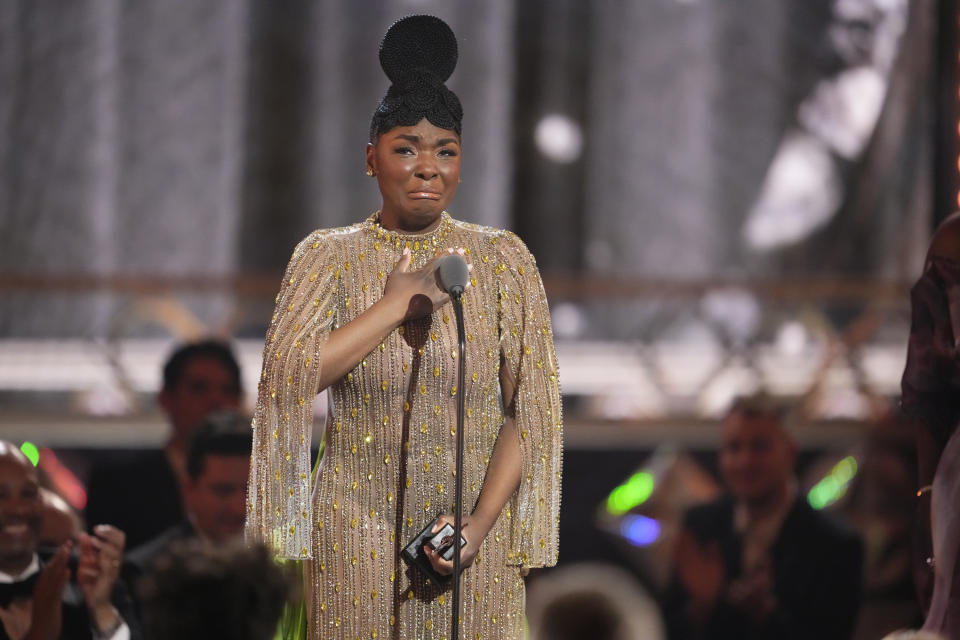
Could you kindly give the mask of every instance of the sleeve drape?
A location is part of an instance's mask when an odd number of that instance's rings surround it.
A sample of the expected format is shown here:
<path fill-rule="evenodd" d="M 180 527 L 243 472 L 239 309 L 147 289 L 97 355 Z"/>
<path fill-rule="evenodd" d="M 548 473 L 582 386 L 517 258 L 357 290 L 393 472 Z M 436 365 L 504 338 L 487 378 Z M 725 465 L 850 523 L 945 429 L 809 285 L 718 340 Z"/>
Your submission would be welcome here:
<path fill-rule="evenodd" d="M 246 538 L 268 543 L 280 558 L 305 558 L 311 556 L 310 452 L 313 414 L 312 409 L 322 365 L 324 347 L 331 328 L 336 320 L 333 298 L 334 284 L 339 275 L 334 269 L 324 235 L 317 231 L 298 244 L 286 269 L 263 351 L 263 363 L 253 424 L 253 444 L 248 491 Z"/>
<path fill-rule="evenodd" d="M 500 338 L 503 361 L 517 382 L 514 397 L 504 399 L 505 406 L 511 407 L 516 421 L 522 458 L 521 484 L 510 505 L 511 547 L 515 564 L 524 567 L 552 566 L 557 561 L 562 455 L 562 415 L 557 362 L 547 301 L 541 279 L 533 257 L 517 236 L 508 232 L 498 238 L 498 249 L 502 257 L 500 279 Z"/>

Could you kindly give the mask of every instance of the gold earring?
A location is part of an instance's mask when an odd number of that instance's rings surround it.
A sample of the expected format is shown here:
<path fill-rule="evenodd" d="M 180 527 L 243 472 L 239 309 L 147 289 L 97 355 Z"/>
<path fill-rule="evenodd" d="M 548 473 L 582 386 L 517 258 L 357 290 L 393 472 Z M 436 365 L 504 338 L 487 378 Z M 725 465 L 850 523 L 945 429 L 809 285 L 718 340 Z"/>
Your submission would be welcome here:
<path fill-rule="evenodd" d="M 372 177 L 374 174 L 373 170 L 369 168 L 366 170 L 366 174 L 368 177 Z"/>

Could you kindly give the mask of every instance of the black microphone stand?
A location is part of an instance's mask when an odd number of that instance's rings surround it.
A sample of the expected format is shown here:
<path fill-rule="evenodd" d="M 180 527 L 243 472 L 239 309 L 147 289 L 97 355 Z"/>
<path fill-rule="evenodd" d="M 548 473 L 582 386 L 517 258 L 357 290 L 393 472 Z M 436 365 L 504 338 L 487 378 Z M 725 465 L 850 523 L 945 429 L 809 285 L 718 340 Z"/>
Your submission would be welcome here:
<path fill-rule="evenodd" d="M 455 473 L 454 512 L 454 538 L 451 640 L 458 640 L 459 635 L 460 601 L 460 567 L 462 519 L 462 492 L 464 432 L 465 380 L 465 334 L 462 303 L 462 288 L 456 287 L 451 293 L 457 327 L 459 346 L 459 355 L 457 409 Z"/>

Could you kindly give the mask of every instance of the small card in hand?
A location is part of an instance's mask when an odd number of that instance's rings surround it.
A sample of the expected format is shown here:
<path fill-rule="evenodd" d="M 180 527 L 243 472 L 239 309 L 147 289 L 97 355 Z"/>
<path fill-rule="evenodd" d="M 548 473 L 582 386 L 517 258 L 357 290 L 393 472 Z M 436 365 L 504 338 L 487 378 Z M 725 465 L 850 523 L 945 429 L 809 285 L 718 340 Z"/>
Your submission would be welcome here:
<path fill-rule="evenodd" d="M 436 583 L 441 584 L 449 580 L 450 576 L 437 573 L 424 551 L 425 545 L 440 554 L 442 558 L 449 561 L 453 559 L 454 548 L 453 539 L 453 525 L 447 524 L 439 531 L 435 533 L 431 531 L 439 518 L 434 518 L 426 527 L 412 539 L 402 551 L 402 556 L 407 563 L 415 567 Z M 461 547 L 467 544 L 466 540 L 461 534 Z"/>

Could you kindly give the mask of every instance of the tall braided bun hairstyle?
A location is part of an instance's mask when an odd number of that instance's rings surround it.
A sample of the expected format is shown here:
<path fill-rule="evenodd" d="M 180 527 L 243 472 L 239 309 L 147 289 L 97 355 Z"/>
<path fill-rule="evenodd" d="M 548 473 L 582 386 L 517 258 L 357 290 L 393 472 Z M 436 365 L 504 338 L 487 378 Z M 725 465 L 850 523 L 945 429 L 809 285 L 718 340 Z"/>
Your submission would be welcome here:
<path fill-rule="evenodd" d="M 369 137 L 373 142 L 382 134 L 398 126 L 413 126 L 424 118 L 437 127 L 461 133 L 462 108 L 459 99 L 444 84 L 456 67 L 458 51 L 455 35 L 447 24 L 436 16 L 416 15 L 397 20 L 389 29 L 380 45 L 379 57 L 381 66 L 392 84 L 373 114 Z"/>

